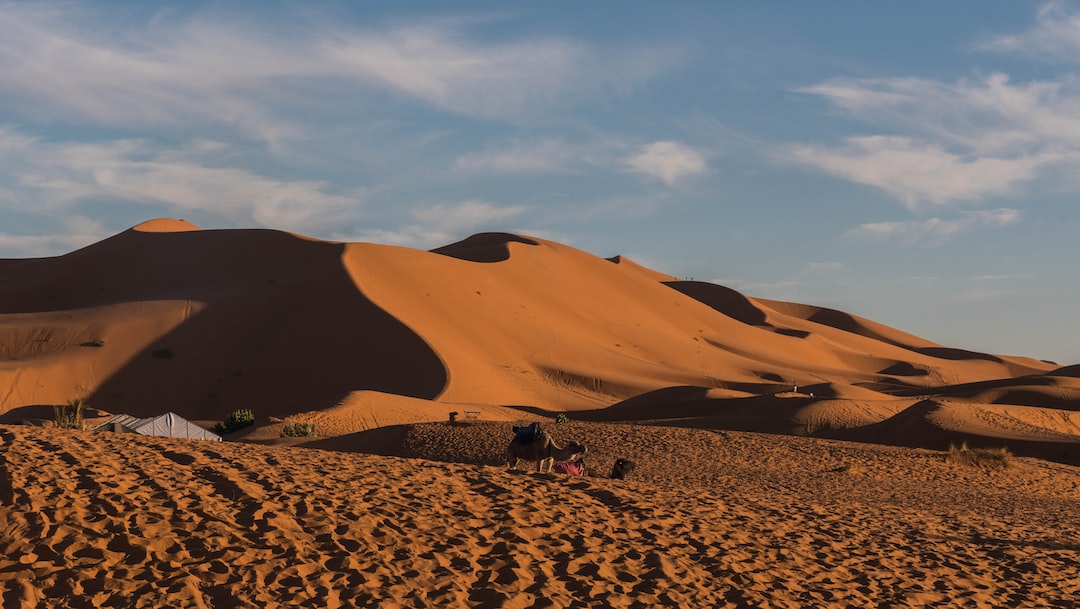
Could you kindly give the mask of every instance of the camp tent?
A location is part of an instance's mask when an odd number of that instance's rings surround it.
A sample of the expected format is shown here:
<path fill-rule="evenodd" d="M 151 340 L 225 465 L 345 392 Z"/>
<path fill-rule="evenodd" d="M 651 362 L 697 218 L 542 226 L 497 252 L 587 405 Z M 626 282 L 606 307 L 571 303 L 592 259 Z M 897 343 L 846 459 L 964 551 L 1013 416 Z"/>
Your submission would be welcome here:
<path fill-rule="evenodd" d="M 183 438 L 190 438 L 222 441 L 221 436 L 202 428 L 171 412 L 168 412 L 158 416 L 140 419 L 129 415 L 117 415 L 96 426 L 94 431 L 111 431 L 125 433 L 138 433 L 144 435 Z"/>

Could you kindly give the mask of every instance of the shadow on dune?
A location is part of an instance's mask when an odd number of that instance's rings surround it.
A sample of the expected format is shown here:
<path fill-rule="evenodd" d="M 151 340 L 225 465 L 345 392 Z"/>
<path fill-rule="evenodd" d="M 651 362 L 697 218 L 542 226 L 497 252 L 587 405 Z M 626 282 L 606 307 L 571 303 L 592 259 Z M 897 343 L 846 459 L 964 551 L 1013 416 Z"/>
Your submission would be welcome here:
<path fill-rule="evenodd" d="M 982 360 L 997 363 L 1003 363 L 1003 360 L 993 355 L 953 348 L 937 347 L 925 347 L 912 349 L 914 351 L 921 354 L 936 358 L 954 361 L 975 360 Z"/>
<path fill-rule="evenodd" d="M 385 456 L 406 457 L 405 440 L 410 425 L 394 425 L 338 436 L 308 441 L 297 445 L 302 447 L 347 452 L 354 452 Z"/>
<path fill-rule="evenodd" d="M 893 365 L 879 371 L 878 374 L 894 376 L 926 376 L 929 374 L 926 370 L 919 368 L 908 362 L 898 362 Z"/>
<path fill-rule="evenodd" d="M 771 327 L 767 322 L 765 313 L 752 304 L 750 300 L 740 293 L 732 289 L 714 283 L 691 281 L 671 281 L 663 284 L 677 291 L 712 308 L 717 311 L 747 325 Z"/>
<path fill-rule="evenodd" d="M 891 391 L 892 395 L 901 396 L 919 396 L 923 395 L 946 396 L 964 396 L 969 397 L 991 389 L 1005 389 L 1023 386 L 1048 386 L 1053 385 L 1054 381 L 1046 376 L 1023 376 L 1019 377 L 1006 378 L 934 387 L 913 387 L 906 389 Z"/>
<path fill-rule="evenodd" d="M 643 394 L 606 408 L 573 412 L 571 418 L 575 420 L 598 422 L 631 422 L 655 424 L 666 426 L 792 434 L 798 434 L 801 427 L 793 422 L 794 416 L 799 410 L 827 397 L 794 396 L 782 397 L 770 394 L 733 398 L 709 398 L 709 388 L 689 386 L 679 386 L 660 389 Z"/>
<path fill-rule="evenodd" d="M 97 408 L 143 416 L 171 410 L 191 419 L 220 419 L 233 409 L 252 408 L 261 416 L 279 416 L 333 405 L 349 392 L 365 389 L 431 399 L 445 388 L 448 374 L 437 354 L 410 329 L 362 295 L 342 264 L 344 246 L 266 230 L 146 233 L 132 230 L 60 258 L 31 260 L 30 268 L 20 270 L 24 291 L 4 300 L 4 312 L 74 310 L 126 302 L 161 301 L 187 302 L 187 309 L 174 329 L 133 354 L 119 372 L 104 381 L 87 400 Z"/>
<path fill-rule="evenodd" d="M 1061 367 L 1053 371 L 1048 373 L 1048 375 L 1057 376 L 1063 376 L 1076 378 L 1080 378 L 1080 364 L 1074 365 Z"/>
<path fill-rule="evenodd" d="M 46 422 L 54 421 L 55 417 L 55 405 L 27 405 L 25 406 L 17 407 L 0 414 L 0 424 L 11 425 L 25 423 L 37 425 Z M 90 419 L 105 416 L 105 413 L 93 408 L 89 408 L 83 411 L 84 418 Z"/>
<path fill-rule="evenodd" d="M 972 448 L 981 447 L 992 448 L 1005 447 L 1016 455 L 1033 457 L 1080 466 L 1080 443 L 1058 442 L 1041 442 L 992 437 L 969 432 L 943 429 L 930 420 L 929 416 L 941 406 L 937 401 L 926 399 L 918 402 L 888 419 L 877 423 L 856 428 L 825 431 L 814 436 L 858 442 L 940 450 L 948 450 L 950 445 L 966 443 Z"/>
<path fill-rule="evenodd" d="M 514 242 L 537 246 L 539 242 L 513 234 L 505 233 L 481 233 L 469 237 L 461 241 L 434 249 L 430 252 L 473 262 L 491 263 L 504 261 L 510 258 L 509 244 Z"/>

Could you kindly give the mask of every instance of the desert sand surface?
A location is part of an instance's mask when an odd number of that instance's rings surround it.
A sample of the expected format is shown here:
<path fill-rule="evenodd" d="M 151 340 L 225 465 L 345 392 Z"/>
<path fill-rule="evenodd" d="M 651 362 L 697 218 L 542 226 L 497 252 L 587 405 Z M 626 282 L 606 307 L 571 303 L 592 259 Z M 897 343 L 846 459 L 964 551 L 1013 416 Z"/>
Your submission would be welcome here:
<path fill-rule="evenodd" d="M 488 232 L 430 251 L 366 243 L 336 243 L 273 230 L 203 230 L 183 220 L 153 220 L 83 249 L 52 258 L 0 260 L 0 587 L 5 607 L 654 607 L 1076 607 L 1080 586 L 1080 365 L 952 348 L 841 310 L 755 298 L 712 283 L 683 281 L 620 256 L 605 258 L 545 239 Z M 83 399 L 89 425 L 115 414 L 149 417 L 171 411 L 210 429 L 236 410 L 251 409 L 256 422 L 218 443 L 55 428 L 53 407 Z M 578 477 L 506 469 L 503 458 L 513 425 L 541 420 L 557 441 L 585 443 L 590 476 Z M 1004 448 L 1011 465 L 992 459 L 973 465 L 949 461 L 948 448 Z M 638 464 L 627 481 L 606 477 L 618 457 Z M 282 437 L 291 423 L 314 424 L 316 437 Z"/>
<path fill-rule="evenodd" d="M 551 429 L 562 440 L 581 436 L 594 445 L 589 465 L 601 475 L 614 454 L 633 458 L 639 468 L 628 481 L 509 470 L 492 462 L 509 434 L 503 423 L 450 426 L 447 422 L 410 426 L 397 450 L 405 457 L 19 426 L 0 426 L 0 588 L 5 608 L 84 607 L 860 607 L 1076 607 L 1080 586 L 1080 468 L 1022 457 L 1007 468 L 950 464 L 942 452 L 786 436 L 627 424 L 573 423 Z"/>
<path fill-rule="evenodd" d="M 247 432 L 256 440 L 272 440 L 284 422 L 313 422 L 331 437 L 394 425 L 447 420 L 448 412 L 478 411 L 485 420 L 513 421 L 525 413 L 548 420 L 559 413 L 590 421 L 646 421 L 682 426 L 804 435 L 939 449 L 963 440 L 1072 464 L 1080 464 L 1080 376 L 1074 367 L 1023 357 L 978 353 L 939 344 L 852 314 L 811 305 L 753 298 L 721 285 L 680 280 L 620 256 L 603 258 L 550 240 L 488 232 L 430 251 L 366 243 L 335 243 L 273 230 L 203 230 L 183 220 L 156 219 L 77 251 L 53 258 L 0 260 L 0 422 L 49 421 L 52 406 L 81 397 L 100 412 L 147 417 L 171 410 L 191 420 L 212 424 L 238 408 L 252 409 L 262 430 Z"/>

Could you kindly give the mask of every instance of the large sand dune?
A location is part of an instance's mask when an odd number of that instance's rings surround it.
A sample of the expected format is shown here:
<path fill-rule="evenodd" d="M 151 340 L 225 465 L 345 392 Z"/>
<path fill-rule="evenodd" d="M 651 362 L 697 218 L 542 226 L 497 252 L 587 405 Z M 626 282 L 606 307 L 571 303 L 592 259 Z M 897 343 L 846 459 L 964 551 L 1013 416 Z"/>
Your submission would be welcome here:
<path fill-rule="evenodd" d="M 326 242 L 268 230 L 203 231 L 183 221 L 158 219 L 63 257 L 0 261 L 0 595 L 4 607 L 506 607 L 1075 607 L 1080 588 L 1080 374 L 1077 367 L 951 348 L 839 310 L 753 298 L 717 284 L 681 281 L 618 256 L 605 259 L 548 240 L 488 233 L 429 252 L 371 244 Z M 57 404 L 86 397 L 90 416 L 118 413 L 146 416 L 170 410 L 209 426 L 240 407 L 255 410 L 258 422 L 220 443 L 44 428 Z M 590 475 L 580 478 L 507 470 L 501 462 L 513 422 L 541 419 L 557 439 L 585 442 Z M 951 463 L 941 449 L 962 442 L 1006 447 L 1025 457 L 977 466 Z M 315 423 L 320 437 L 280 438 L 288 422 Z M 630 480 L 606 479 L 617 457 L 638 465 Z"/>
<path fill-rule="evenodd" d="M 618 256 L 606 259 L 550 241 L 501 233 L 482 234 L 429 252 L 364 243 L 332 243 L 269 230 L 203 230 L 180 220 L 156 220 L 55 259 L 0 260 L 0 421 L 40 417 L 47 406 L 83 396 L 99 411 L 144 416 L 172 410 L 194 420 L 215 421 L 237 408 L 255 409 L 264 425 L 276 419 L 323 421 L 325 433 L 348 434 L 383 425 L 445 419 L 449 410 L 481 410 L 488 421 L 566 412 L 582 419 L 652 421 L 679 425 L 830 436 L 940 448 L 949 441 L 1015 442 L 1022 452 L 1074 462 L 1080 459 L 1078 423 L 1080 384 L 1074 371 L 1042 361 L 949 348 L 854 315 L 825 308 L 753 298 L 716 284 L 681 281 Z"/>

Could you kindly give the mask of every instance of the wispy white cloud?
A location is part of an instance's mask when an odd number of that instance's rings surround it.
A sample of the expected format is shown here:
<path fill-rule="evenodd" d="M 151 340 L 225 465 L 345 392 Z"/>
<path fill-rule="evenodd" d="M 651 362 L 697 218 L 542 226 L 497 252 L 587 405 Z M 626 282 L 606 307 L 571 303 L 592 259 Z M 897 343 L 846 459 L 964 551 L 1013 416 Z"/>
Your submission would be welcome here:
<path fill-rule="evenodd" d="M 1080 80 L 1068 74 L 1057 79 L 1016 83 L 1005 73 L 994 72 L 987 76 L 950 83 L 913 78 L 834 79 L 798 91 L 819 96 L 860 120 L 892 129 L 902 129 L 945 146 L 952 146 L 971 154 L 1013 156 L 1063 145 L 1074 150 L 1080 143 Z"/>
<path fill-rule="evenodd" d="M 569 145 L 563 138 L 539 138 L 531 140 L 515 140 L 503 147 L 459 156 L 456 161 L 456 168 L 463 171 L 482 173 L 560 173 L 574 171 L 582 158 L 582 152 L 579 148 Z"/>
<path fill-rule="evenodd" d="M 1027 30 L 1018 34 L 1011 34 L 992 37 L 981 42 L 975 47 L 981 50 L 1007 53 L 1039 58 L 1048 58 L 1069 63 L 1080 63 L 1080 11 L 1074 10 L 1075 6 L 1061 1 L 1045 3 L 1037 12 L 1034 24 Z"/>
<path fill-rule="evenodd" d="M 350 234 L 337 234 L 334 238 L 347 241 L 366 241 L 429 249 L 459 240 L 477 232 L 490 231 L 508 231 L 507 222 L 528 210 L 525 206 L 500 206 L 485 201 L 470 200 L 452 204 L 438 204 L 414 209 L 410 214 L 413 221 L 398 228 L 365 230 Z"/>
<path fill-rule="evenodd" d="M 1016 82 L 1005 73 L 993 72 L 987 75 L 948 82 L 918 78 L 838 78 L 801 88 L 801 92 L 821 97 L 843 113 L 889 134 L 849 137 L 841 144 L 803 144 L 784 147 L 779 154 L 783 160 L 808 166 L 847 180 L 880 188 L 913 210 L 925 205 L 949 205 L 1018 194 L 1037 180 L 1052 177 L 1066 189 L 1078 189 L 1078 183 L 1059 179 L 1080 169 L 1080 76 L 1065 73 L 1057 78 Z M 1019 35 L 996 37 L 979 46 L 983 49 L 1080 60 L 1080 14 L 1061 3 L 1050 3 L 1039 11 L 1033 28 Z"/>
<path fill-rule="evenodd" d="M 499 206 L 483 201 L 470 200 L 451 205 L 441 204 L 420 208 L 412 212 L 412 216 L 430 230 L 447 231 L 473 230 L 483 227 L 489 227 L 501 224 L 525 211 L 525 206 Z"/>
<path fill-rule="evenodd" d="M 705 157 L 698 151 L 680 142 L 674 141 L 657 141 L 640 147 L 637 153 L 624 159 L 623 163 L 633 172 L 659 179 L 671 186 L 683 178 L 705 172 L 707 168 Z"/>
<path fill-rule="evenodd" d="M 872 239 L 876 241 L 884 241 L 906 246 L 920 244 L 939 245 L 961 234 L 977 229 L 1007 226 L 1019 222 L 1022 216 L 1018 210 L 1002 208 L 994 210 L 966 211 L 954 219 L 930 218 L 925 220 L 884 222 L 863 224 L 848 231 L 848 237 Z"/>
<path fill-rule="evenodd" d="M 47 234 L 16 234 L 0 232 L 0 257 L 20 258 L 50 256 L 68 252 L 88 245 L 107 237 L 110 232 L 106 227 L 96 220 L 80 216 L 68 216 L 59 218 L 55 232 Z"/>
<path fill-rule="evenodd" d="M 628 51 L 620 55 L 601 55 L 597 49 L 571 39 L 551 37 L 482 44 L 465 38 L 460 31 L 441 22 L 412 25 L 382 32 L 356 33 L 337 36 L 333 42 L 322 46 L 326 60 L 352 69 L 355 75 L 453 112 L 491 118 L 519 116 L 572 102 L 608 91 L 620 91 L 651 78 L 671 62 L 671 53 L 659 48 L 652 52 Z"/>
<path fill-rule="evenodd" d="M 837 148 L 808 145 L 789 146 L 782 154 L 788 159 L 851 181 L 877 187 L 889 193 L 910 209 L 916 210 L 926 203 L 947 204 L 959 201 L 975 201 L 988 197 L 1012 193 L 1019 183 L 1033 178 L 1041 164 L 1048 162 L 1047 157 L 1024 157 L 1009 159 L 964 156 L 944 149 L 936 144 L 915 141 L 905 137 L 870 136 L 848 138 L 845 146 Z"/>
<path fill-rule="evenodd" d="M 244 225 L 253 224 L 303 232 L 322 229 L 358 212 L 360 196 L 330 193 L 324 183 L 309 180 L 292 181 L 269 178 L 247 170 L 212 165 L 207 155 L 218 154 L 229 147 L 223 144 L 204 140 L 179 149 L 162 149 L 141 140 L 119 140 L 103 142 L 49 142 L 29 137 L 7 127 L 0 135 L 0 204 L 52 214 L 75 209 L 79 203 L 90 200 L 122 202 L 140 205 L 163 207 L 181 215 L 186 211 L 198 211 L 217 216 L 229 223 Z"/>
<path fill-rule="evenodd" d="M 4 4 L 0 16 L 0 107 L 36 122 L 88 123 L 128 127 L 146 125 L 183 127 L 193 124 L 233 128 L 255 139 L 273 142 L 304 136 L 303 128 L 286 115 L 298 107 L 327 111 L 326 95 L 349 98 L 353 103 L 333 105 L 334 111 L 359 115 L 379 98 L 371 92 L 390 92 L 449 112 L 485 118 L 520 118 L 597 96 L 618 94 L 652 78 L 670 63 L 671 54 L 661 49 L 634 50 L 602 49 L 572 39 L 551 37 L 485 43 L 467 35 L 467 21 L 433 20 L 362 29 L 346 25 L 297 19 L 291 23 L 264 28 L 217 15 L 176 18 L 162 13 L 152 20 L 118 25 L 91 6 L 14 3 Z"/>

